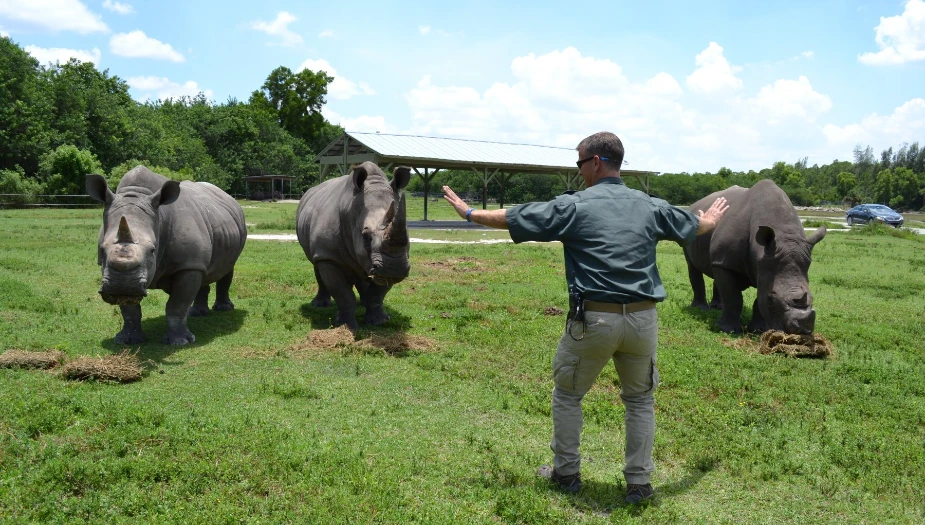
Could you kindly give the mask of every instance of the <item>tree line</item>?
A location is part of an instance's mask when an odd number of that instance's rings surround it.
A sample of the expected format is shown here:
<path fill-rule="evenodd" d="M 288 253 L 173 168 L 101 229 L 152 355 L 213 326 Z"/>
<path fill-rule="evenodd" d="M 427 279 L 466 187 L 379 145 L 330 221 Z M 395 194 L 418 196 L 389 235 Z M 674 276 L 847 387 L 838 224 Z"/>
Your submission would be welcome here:
<path fill-rule="evenodd" d="M 8 37 L 0 37 L 0 195 L 0 202 L 39 202 L 59 196 L 84 194 L 84 174 L 101 173 L 114 188 L 123 174 L 139 163 L 176 180 L 208 181 L 235 195 L 245 194 L 244 177 L 270 174 L 295 176 L 293 190 L 300 193 L 319 181 L 319 167 L 313 156 L 344 131 L 324 119 L 321 113 L 332 77 L 321 71 L 294 71 L 282 66 L 272 70 L 263 84 L 244 102 L 232 98 L 221 104 L 209 100 L 203 95 L 138 103 L 129 96 L 127 82 L 89 63 L 72 60 L 64 64 L 43 65 Z M 792 163 L 780 162 L 759 171 L 735 172 L 725 167 L 714 173 L 666 173 L 649 179 L 649 192 L 674 204 L 689 204 L 708 194 L 735 184 L 748 188 L 760 179 L 772 179 L 786 191 L 795 205 L 882 203 L 901 209 L 922 209 L 925 196 L 925 152 L 918 142 L 887 149 L 877 156 L 870 147 L 856 146 L 853 160 L 809 166 L 805 158 Z M 509 202 L 544 201 L 566 190 L 565 181 L 559 177 L 516 174 L 491 183 L 485 188 L 488 198 Z M 472 172 L 444 170 L 430 179 L 431 192 L 446 183 L 473 197 L 482 195 L 482 181 Z M 421 192 L 425 183 L 414 177 L 407 190 Z M 629 186 L 642 188 L 636 178 L 626 178 Z"/>

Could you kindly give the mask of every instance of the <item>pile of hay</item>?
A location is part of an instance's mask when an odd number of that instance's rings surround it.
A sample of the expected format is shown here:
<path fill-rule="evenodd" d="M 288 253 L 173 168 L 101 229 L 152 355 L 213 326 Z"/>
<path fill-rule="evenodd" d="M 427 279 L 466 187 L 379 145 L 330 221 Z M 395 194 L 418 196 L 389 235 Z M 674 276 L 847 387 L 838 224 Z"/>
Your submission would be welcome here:
<path fill-rule="evenodd" d="M 365 352 L 382 352 L 392 355 L 399 355 L 411 351 L 426 351 L 435 348 L 435 343 L 426 337 L 397 333 L 388 335 L 372 334 L 368 338 L 358 339 L 345 325 L 336 328 L 325 330 L 312 330 L 304 341 L 297 343 L 291 347 L 290 351 L 296 354 L 314 354 L 324 350 L 337 349 L 346 352 L 356 351 Z"/>
<path fill-rule="evenodd" d="M 60 372 L 62 378 L 74 380 L 82 380 L 93 379 L 101 381 L 110 381 L 126 383 L 141 380 L 143 370 L 136 355 L 127 353 L 114 354 L 116 355 L 91 357 L 87 356 L 77 358 L 64 365 Z"/>
<path fill-rule="evenodd" d="M 11 349 L 0 355 L 0 368 L 50 369 L 56 367 L 64 361 L 65 355 L 63 352 L 57 350 L 33 352 Z"/>
<path fill-rule="evenodd" d="M 762 334 L 759 344 L 759 352 L 763 354 L 782 353 L 792 357 L 826 357 L 832 355 L 833 351 L 831 343 L 823 336 L 817 333 L 810 335 L 789 334 L 779 331 L 768 331 Z"/>

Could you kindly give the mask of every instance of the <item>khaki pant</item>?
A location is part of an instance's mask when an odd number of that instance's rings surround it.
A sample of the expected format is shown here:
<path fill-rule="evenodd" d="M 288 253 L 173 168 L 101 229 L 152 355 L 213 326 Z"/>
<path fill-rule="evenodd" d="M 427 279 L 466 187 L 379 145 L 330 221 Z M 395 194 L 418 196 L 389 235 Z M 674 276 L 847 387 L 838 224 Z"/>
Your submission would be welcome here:
<path fill-rule="evenodd" d="M 620 313 L 585 312 L 587 325 L 582 338 L 576 341 L 582 334 L 581 323 L 567 321 L 566 330 L 559 342 L 553 365 L 555 387 L 552 394 L 552 415 L 554 427 L 551 448 L 554 454 L 554 468 L 559 474 L 569 475 L 580 471 L 579 445 L 583 421 L 581 402 L 607 363 L 612 360 L 618 374 L 621 386 L 620 396 L 625 406 L 626 443 L 624 476 L 628 484 L 644 484 L 649 482 L 654 466 L 652 455 L 655 428 L 654 407 L 654 391 L 659 381 L 656 364 L 657 334 L 658 323 L 656 309 L 652 309 L 624 315 Z"/>

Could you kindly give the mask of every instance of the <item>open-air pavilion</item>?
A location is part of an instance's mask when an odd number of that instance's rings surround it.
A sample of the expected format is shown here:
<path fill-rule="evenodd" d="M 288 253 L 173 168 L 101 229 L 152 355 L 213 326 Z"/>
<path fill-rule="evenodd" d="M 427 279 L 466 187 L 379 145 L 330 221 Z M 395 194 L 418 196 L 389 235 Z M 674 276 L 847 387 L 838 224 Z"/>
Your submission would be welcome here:
<path fill-rule="evenodd" d="M 504 187 L 513 175 L 519 174 L 560 176 L 568 189 L 578 189 L 584 185 L 575 163 L 576 150 L 568 148 L 393 134 L 356 132 L 345 132 L 317 155 L 315 159 L 321 166 L 321 181 L 330 176 L 346 175 L 353 165 L 370 160 L 389 172 L 393 167 L 408 166 L 423 179 L 425 189 L 424 220 L 427 220 L 427 208 L 430 181 L 440 170 L 465 170 L 474 172 L 482 181 L 482 209 L 487 209 L 487 190 L 489 182 L 496 181 L 501 189 L 499 206 L 503 207 Z M 651 171 L 621 170 L 622 177 L 636 177 L 648 193 L 648 177 L 659 173 Z"/>
<path fill-rule="evenodd" d="M 294 176 L 280 175 L 257 175 L 253 176 L 242 177 L 245 182 L 245 198 L 249 199 L 254 196 L 261 200 L 264 198 L 275 199 L 277 194 L 281 198 L 299 198 L 293 194 L 292 183 L 295 178 Z M 264 192 L 260 187 L 266 187 L 264 183 L 269 183 L 269 192 Z M 285 189 L 288 181 L 288 191 Z M 252 189 L 252 183 L 256 189 Z"/>

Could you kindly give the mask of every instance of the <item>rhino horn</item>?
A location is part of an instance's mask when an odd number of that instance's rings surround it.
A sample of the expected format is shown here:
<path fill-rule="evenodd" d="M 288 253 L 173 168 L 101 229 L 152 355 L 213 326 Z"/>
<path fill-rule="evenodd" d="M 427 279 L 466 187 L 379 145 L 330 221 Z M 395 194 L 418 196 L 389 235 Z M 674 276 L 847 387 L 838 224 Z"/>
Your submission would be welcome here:
<path fill-rule="evenodd" d="M 133 243 L 135 242 L 127 222 L 124 216 L 122 216 L 119 225 L 117 235 L 117 243 Z"/>
<path fill-rule="evenodd" d="M 389 226 L 389 242 L 394 245 L 403 246 L 408 244 L 405 199 L 403 194 L 399 192 L 397 196 L 398 205 L 391 224 Z"/>

